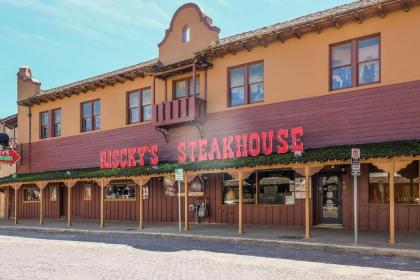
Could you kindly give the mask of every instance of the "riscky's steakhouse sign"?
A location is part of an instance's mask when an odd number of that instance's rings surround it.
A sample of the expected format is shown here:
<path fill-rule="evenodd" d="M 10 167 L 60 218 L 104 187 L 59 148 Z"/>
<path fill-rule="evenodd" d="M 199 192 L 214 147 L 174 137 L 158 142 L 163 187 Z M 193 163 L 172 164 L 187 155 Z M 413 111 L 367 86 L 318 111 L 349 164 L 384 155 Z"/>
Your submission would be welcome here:
<path fill-rule="evenodd" d="M 304 148 L 303 135 L 303 126 L 289 129 L 268 130 L 246 134 L 231 135 L 218 138 L 216 137 L 180 142 L 177 146 L 177 158 L 178 162 L 198 162 L 249 157 L 255 157 L 261 155 L 284 154 L 288 152 L 303 152 Z M 108 150 L 100 152 L 100 168 L 122 168 L 150 165 L 158 165 L 159 161 L 159 149 L 158 145 L 146 145 L 141 147 L 127 148 L 116 150 Z"/>

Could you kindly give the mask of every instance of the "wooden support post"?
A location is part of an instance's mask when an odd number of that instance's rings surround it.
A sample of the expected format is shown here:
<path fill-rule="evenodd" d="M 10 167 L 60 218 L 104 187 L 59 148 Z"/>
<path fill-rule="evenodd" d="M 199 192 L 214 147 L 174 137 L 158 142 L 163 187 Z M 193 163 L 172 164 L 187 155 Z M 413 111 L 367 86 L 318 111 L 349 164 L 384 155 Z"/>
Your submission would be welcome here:
<path fill-rule="evenodd" d="M 238 174 L 239 188 L 239 210 L 238 227 L 238 234 L 243 234 L 243 172 L 241 171 L 240 170 Z"/>
<path fill-rule="evenodd" d="M 418 162 L 418 194 L 420 200 L 420 159 Z"/>
<path fill-rule="evenodd" d="M 10 215 L 9 210 L 10 193 L 10 189 L 9 185 L 6 189 L 5 198 L 6 202 L 5 203 L 5 215 L 6 219 L 9 219 Z"/>
<path fill-rule="evenodd" d="M 138 178 L 138 184 L 140 189 L 139 192 L 139 228 L 141 231 L 144 227 L 143 220 L 143 213 L 144 209 L 143 202 L 143 182 L 142 178 Z"/>
<path fill-rule="evenodd" d="M 193 94 L 192 92 L 191 96 L 195 96 L 196 94 L 196 65 L 194 61 L 193 66 L 193 70 L 192 68 L 193 75 L 192 79 L 193 85 Z"/>
<path fill-rule="evenodd" d="M 100 226 L 102 229 L 105 225 L 104 224 L 104 191 L 105 183 L 103 179 L 100 182 Z"/>
<path fill-rule="evenodd" d="M 44 188 L 42 184 L 40 184 L 38 185 L 40 192 L 40 199 L 39 208 L 40 206 L 39 213 L 39 224 L 42 225 L 43 225 L 44 221 L 43 206 L 44 205 L 43 200 L 44 200 L 43 193 Z"/>
<path fill-rule="evenodd" d="M 309 197 L 310 191 L 310 175 L 309 177 L 310 172 L 310 168 L 309 166 L 305 166 L 305 212 L 305 239 L 310 239 L 310 201 Z"/>
<path fill-rule="evenodd" d="M 188 179 L 189 179 L 187 174 L 185 174 L 184 177 L 184 195 L 185 193 L 184 202 L 184 231 L 188 231 L 189 230 L 188 213 Z"/>
<path fill-rule="evenodd" d="M 14 224 L 18 224 L 18 194 L 19 188 L 20 186 L 16 184 L 14 187 L 14 217 Z"/>
<path fill-rule="evenodd" d="M 390 185 L 389 195 L 390 205 L 389 203 L 390 211 L 390 231 L 389 236 L 390 234 L 389 243 L 391 244 L 395 244 L 395 186 L 394 182 L 395 164 L 395 160 L 393 159 L 392 158 L 391 165 L 389 172 L 389 187 Z"/>
<path fill-rule="evenodd" d="M 68 195 L 67 196 L 67 225 L 70 226 L 72 225 L 72 211 L 71 213 L 72 207 L 71 208 L 72 200 L 72 182 L 70 179 L 67 184 Z"/>
<path fill-rule="evenodd" d="M 204 72 L 204 100 L 207 100 L 207 68 Z"/>

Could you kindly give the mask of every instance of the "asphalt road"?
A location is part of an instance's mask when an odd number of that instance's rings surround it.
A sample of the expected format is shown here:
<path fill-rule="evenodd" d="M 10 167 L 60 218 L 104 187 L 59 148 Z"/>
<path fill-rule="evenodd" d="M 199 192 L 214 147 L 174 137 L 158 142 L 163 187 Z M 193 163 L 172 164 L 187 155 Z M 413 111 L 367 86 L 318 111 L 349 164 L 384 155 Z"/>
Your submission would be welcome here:
<path fill-rule="evenodd" d="M 24 232 L 0 232 L 0 279 L 173 279 L 254 279 L 413 279 L 420 279 L 420 260 L 392 257 L 368 255 L 353 253 L 331 252 L 312 250 L 250 246 L 204 241 L 196 241 L 142 237 L 109 237 L 67 234 Z"/>

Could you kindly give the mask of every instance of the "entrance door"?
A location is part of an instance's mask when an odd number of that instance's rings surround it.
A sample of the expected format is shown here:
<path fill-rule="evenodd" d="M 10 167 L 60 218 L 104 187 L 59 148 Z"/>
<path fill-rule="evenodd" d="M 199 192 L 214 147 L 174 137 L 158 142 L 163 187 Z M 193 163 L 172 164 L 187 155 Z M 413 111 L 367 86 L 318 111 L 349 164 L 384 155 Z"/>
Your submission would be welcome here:
<path fill-rule="evenodd" d="M 341 185 L 341 174 L 332 173 L 330 174 L 321 174 L 319 184 L 320 196 L 320 223 L 338 224 L 342 224 L 342 220 Z"/>

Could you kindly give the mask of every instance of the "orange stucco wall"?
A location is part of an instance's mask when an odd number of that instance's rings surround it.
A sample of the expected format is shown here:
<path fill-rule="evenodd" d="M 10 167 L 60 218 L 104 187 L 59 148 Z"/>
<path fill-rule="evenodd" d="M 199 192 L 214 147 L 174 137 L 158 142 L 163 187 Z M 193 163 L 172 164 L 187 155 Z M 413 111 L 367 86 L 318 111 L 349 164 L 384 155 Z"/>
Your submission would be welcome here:
<path fill-rule="evenodd" d="M 418 50 L 420 43 L 420 7 L 414 7 L 408 13 L 401 11 L 389 14 L 384 18 L 377 17 L 365 20 L 362 24 L 354 23 L 344 25 L 338 30 L 334 28 L 323 30 L 321 34 L 312 33 L 304 36 L 300 39 L 289 39 L 284 44 L 277 42 L 264 47 L 253 48 L 251 52 L 245 51 L 215 59 L 212 68 L 208 70 L 207 95 L 208 113 L 226 110 L 236 110 L 246 107 L 331 94 L 338 94 L 343 91 L 329 92 L 329 44 L 377 33 L 381 33 L 381 83 L 367 86 L 359 87 L 350 90 L 380 86 L 416 80 L 420 80 L 420 56 Z M 80 134 L 80 102 L 101 98 L 101 130 L 108 130 L 126 126 L 126 92 L 132 90 L 144 87 L 151 86 L 152 81 L 151 77 L 145 77 L 90 92 L 32 107 L 32 141 L 39 141 L 39 112 L 62 107 L 62 137 Z M 232 108 L 227 108 L 227 68 L 237 65 L 264 59 L 265 83 L 265 99 L 263 103 Z M 156 80 L 156 103 L 164 101 L 164 81 Z M 28 127 L 20 124 L 19 129 L 23 129 L 19 134 L 24 143 L 27 141 Z M 167 84 L 168 100 L 172 98 L 172 80 L 168 80 Z M 201 71 L 201 94 L 204 94 L 204 75 Z M 23 120 L 26 116 L 19 115 L 19 121 Z M 182 39 L 176 33 L 174 38 Z M 181 75 L 173 78 L 178 80 Z"/>

